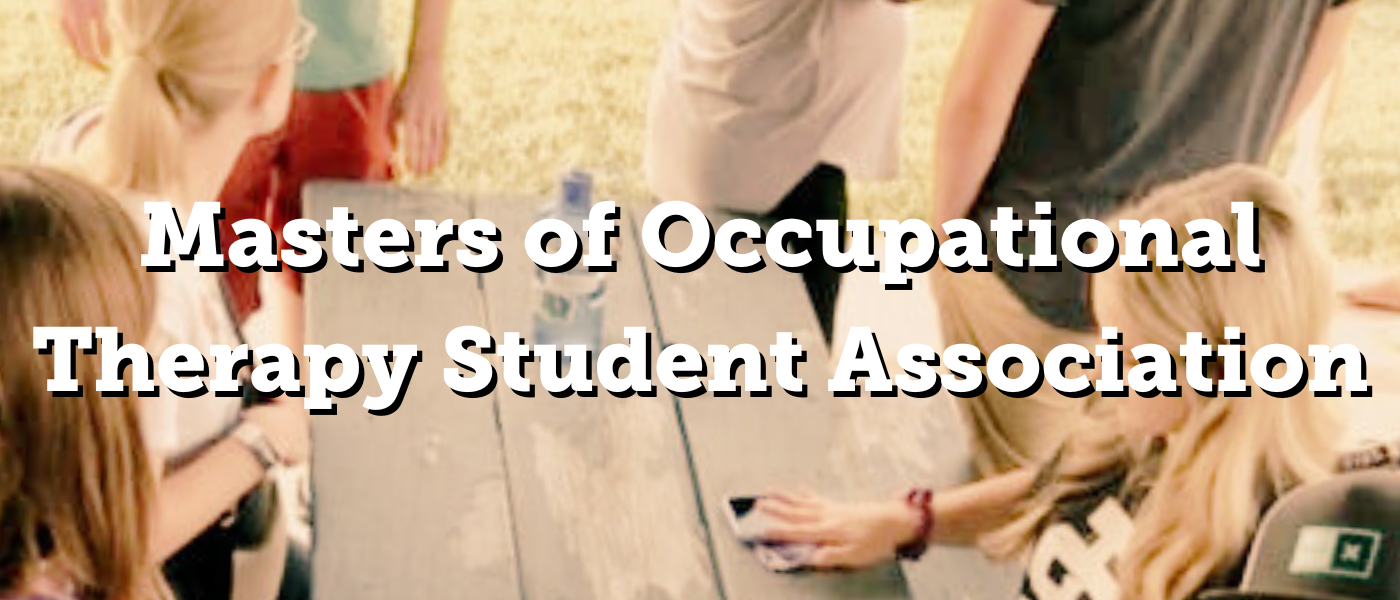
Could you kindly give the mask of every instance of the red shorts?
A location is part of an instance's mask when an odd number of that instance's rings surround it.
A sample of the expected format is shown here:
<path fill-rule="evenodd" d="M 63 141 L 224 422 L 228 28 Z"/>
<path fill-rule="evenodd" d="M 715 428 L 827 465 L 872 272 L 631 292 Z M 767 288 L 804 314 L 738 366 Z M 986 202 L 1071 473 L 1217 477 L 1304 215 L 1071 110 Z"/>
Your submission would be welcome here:
<path fill-rule="evenodd" d="M 243 218 L 263 219 L 279 237 L 285 223 L 301 217 L 301 189 L 306 182 L 319 179 L 386 181 L 393 178 L 392 159 L 394 148 L 391 119 L 391 107 L 395 90 L 392 76 L 364 87 L 330 92 L 297 91 L 293 98 L 287 124 L 279 133 L 249 143 L 219 197 L 226 214 L 220 225 L 220 237 L 225 254 L 236 239 L 231 225 Z M 226 275 L 235 310 L 240 322 L 261 305 L 258 290 L 258 272 L 246 273 L 231 267 Z M 288 271 L 300 289 L 300 275 L 293 271 Z"/>

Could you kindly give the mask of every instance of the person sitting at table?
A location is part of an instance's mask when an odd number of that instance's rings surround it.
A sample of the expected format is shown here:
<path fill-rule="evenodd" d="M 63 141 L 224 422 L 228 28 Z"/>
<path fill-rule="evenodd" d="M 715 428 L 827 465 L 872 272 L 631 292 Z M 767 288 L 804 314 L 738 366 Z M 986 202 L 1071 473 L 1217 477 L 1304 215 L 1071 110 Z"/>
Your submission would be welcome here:
<path fill-rule="evenodd" d="M 296 73 L 294 96 L 286 126 L 274 134 L 251 141 L 226 182 L 220 200 L 229 217 L 219 224 L 225 252 L 236 238 L 231 224 L 245 218 L 266 219 L 279 238 L 284 224 L 301 216 L 303 183 L 316 180 L 392 181 L 403 167 L 417 175 L 430 175 L 447 158 L 451 112 L 445 69 L 452 0 L 415 0 L 403 71 L 397 78 L 389 33 L 383 29 L 384 0 L 302 0 L 302 14 L 319 32 Z M 79 59 L 105 70 L 112 49 L 104 0 L 53 0 L 61 30 Z M 260 273 L 230 269 L 225 275 L 240 324 L 266 302 L 287 302 L 285 290 L 276 299 L 265 298 Z M 297 296 L 289 299 L 300 303 L 300 276 L 290 273 Z"/>
<path fill-rule="evenodd" d="M 93 186 L 61 172 L 35 167 L 0 166 L 0 290 L 0 394 L 0 598 L 15 600 L 159 600 L 167 590 L 151 556 L 149 524 L 156 509 L 155 473 L 142 433 L 138 398 L 105 398 L 95 387 L 101 368 L 98 356 L 75 351 L 76 377 L 83 393 L 76 397 L 56 397 L 46 386 L 55 371 L 55 355 L 33 349 L 35 327 L 90 327 L 96 324 L 116 327 L 133 338 L 142 339 L 154 328 L 154 281 L 142 272 L 138 259 L 143 247 L 135 224 L 113 199 Z"/>
<path fill-rule="evenodd" d="M 47 136 L 37 152 L 41 161 L 72 167 L 113 191 L 144 232 L 149 226 L 143 209 L 146 201 L 168 201 L 186 224 L 194 203 L 217 201 L 228 176 L 248 141 L 281 128 L 289 109 L 295 62 L 306 55 L 315 30 L 301 20 L 296 0 L 119 0 L 112 6 L 116 69 L 106 105 L 77 114 Z M 156 414 L 146 431 L 163 465 L 152 547 L 180 598 L 222 599 L 232 594 L 234 546 L 249 546 L 248 572 L 262 589 L 250 597 L 276 596 L 288 555 L 286 532 L 272 488 L 270 456 L 287 465 L 303 463 L 309 452 L 308 416 L 298 400 L 283 398 L 262 406 L 245 408 L 243 398 L 213 395 L 185 401 L 165 388 L 161 397 L 142 401 Z M 238 348 L 245 340 L 231 315 L 219 273 L 204 272 L 190 261 L 177 261 L 174 271 L 152 273 L 158 296 L 153 333 L 144 347 L 157 356 L 167 345 L 188 344 L 204 352 L 214 344 Z M 269 295 L 292 295 L 288 277 L 267 277 Z M 276 330 L 283 339 L 265 340 L 300 348 L 300 331 Z M 295 323 L 290 315 L 273 315 L 271 323 Z M 224 517 L 232 511 L 240 517 L 228 525 Z M 279 303 L 269 303 L 264 310 L 276 311 Z M 265 506 L 265 511 L 237 510 Z"/>
<path fill-rule="evenodd" d="M 1013 210 L 1017 219 L 1052 219 L 1058 232 L 1080 218 L 1102 218 L 1155 186 L 1235 162 L 1260 164 L 1330 76 L 1360 4 L 1346 0 L 1291 0 L 1283 3 L 1207 0 L 978 0 L 947 83 L 937 130 L 932 223 L 969 218 L 991 237 L 990 223 L 1002 206 Z M 947 342 L 994 348 L 1011 342 L 1026 345 L 1040 356 L 1061 343 L 1092 343 L 1093 311 L 1087 274 L 1075 268 L 1008 267 L 992 254 L 992 272 L 934 273 L 933 281 Z M 1009 398 L 993 389 L 964 403 L 975 434 L 978 469 L 986 475 L 1043 462 L 1084 416 L 1085 400 L 1043 392 L 1024 398 Z M 1029 237 L 1023 237 L 1016 252 L 1031 255 Z M 1051 252 L 1062 256 L 1059 240 L 1052 241 Z M 1043 204 L 1052 215 L 1037 214 Z"/>
<path fill-rule="evenodd" d="M 936 493 L 921 490 L 889 502 L 839 503 L 804 494 L 777 493 L 759 503 L 775 524 L 765 535 L 770 541 L 817 544 L 812 567 L 869 567 L 901 555 L 918 556 L 925 544 L 980 544 L 995 557 L 1028 556 L 1021 597 L 1031 600 L 1058 598 L 1186 600 L 1208 584 L 1231 584 L 1264 509 L 1287 490 L 1334 473 L 1340 428 L 1326 404 L 1306 390 L 1287 399 L 1257 393 L 1244 397 L 1205 397 L 1186 384 L 1186 363 L 1178 356 L 1180 393 L 1102 400 L 1091 407 L 1090 417 L 1045 463 Z M 1259 213 L 1258 251 L 1269 266 L 1266 272 L 1168 271 L 1159 266 L 1135 273 L 1118 266 L 1092 278 L 1097 321 L 1120 329 L 1126 350 L 1146 343 L 1177 349 L 1192 331 L 1216 341 L 1227 326 L 1239 326 L 1247 335 L 1246 351 L 1280 343 L 1302 352 L 1325 339 L 1333 299 L 1329 266 L 1289 191 L 1280 180 L 1257 168 L 1236 166 L 1210 172 L 1161 189 L 1117 216 L 1126 219 L 1164 219 L 1181 239 L 1190 239 L 1187 222 L 1210 218 L 1233 230 L 1232 202 L 1253 202 Z M 1224 368 L 1209 362 L 1205 375 L 1219 382 Z M 1125 355 L 1124 374 L 1135 366 L 1131 353 Z"/>
<path fill-rule="evenodd" d="M 658 199 L 760 215 L 764 223 L 793 218 L 815 225 L 816 220 L 838 220 L 843 229 L 847 212 L 847 173 L 870 179 L 888 179 L 897 173 L 902 65 L 906 43 L 906 17 L 897 0 L 785 0 L 767 3 L 743 0 L 682 0 L 673 34 L 660 59 L 649 107 L 645 163 L 649 187 Z M 841 274 L 825 265 L 821 240 L 794 243 L 794 251 L 808 250 L 813 261 L 802 277 L 828 344 L 831 340 Z"/>

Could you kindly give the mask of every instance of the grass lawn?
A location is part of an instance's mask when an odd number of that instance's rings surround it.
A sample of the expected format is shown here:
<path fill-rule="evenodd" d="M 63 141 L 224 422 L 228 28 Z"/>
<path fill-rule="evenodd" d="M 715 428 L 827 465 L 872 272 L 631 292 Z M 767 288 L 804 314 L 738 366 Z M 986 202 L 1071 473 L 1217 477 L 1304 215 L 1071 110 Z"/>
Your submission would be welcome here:
<path fill-rule="evenodd" d="M 450 77 L 455 106 L 452 157 L 435 176 L 413 183 L 468 192 L 552 193 L 556 176 L 569 165 L 599 169 L 605 194 L 625 200 L 647 197 L 640 169 L 646 99 L 657 49 L 668 30 L 673 3 L 662 0 L 596 0 L 592 3 L 557 0 L 460 0 L 452 22 Z M 1327 227 L 1336 252 L 1350 260 L 1400 262 L 1400 147 L 1400 0 L 1364 0 L 1326 140 Z M 72 59 L 48 13 L 49 0 L 0 0 L 0 156 L 0 160 L 23 160 L 44 126 L 69 108 L 98 99 L 104 78 Z M 868 218 L 920 218 L 927 199 L 933 126 L 940 89 L 972 0 L 926 0 L 912 9 L 912 49 L 908 59 L 903 174 L 897 181 L 857 187 L 853 214 Z M 391 34 L 402 44 L 411 11 L 410 0 L 387 0 Z"/>

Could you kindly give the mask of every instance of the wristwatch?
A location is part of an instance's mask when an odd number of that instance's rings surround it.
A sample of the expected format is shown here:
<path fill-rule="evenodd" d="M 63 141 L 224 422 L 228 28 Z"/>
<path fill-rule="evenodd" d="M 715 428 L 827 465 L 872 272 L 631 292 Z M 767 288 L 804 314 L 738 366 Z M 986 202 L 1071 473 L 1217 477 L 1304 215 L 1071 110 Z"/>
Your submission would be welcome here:
<path fill-rule="evenodd" d="M 231 437 L 241 443 L 258 461 L 264 471 L 270 471 L 275 468 L 282 466 L 284 462 L 280 454 L 272 445 L 261 428 L 255 423 L 244 420 L 231 431 Z"/>

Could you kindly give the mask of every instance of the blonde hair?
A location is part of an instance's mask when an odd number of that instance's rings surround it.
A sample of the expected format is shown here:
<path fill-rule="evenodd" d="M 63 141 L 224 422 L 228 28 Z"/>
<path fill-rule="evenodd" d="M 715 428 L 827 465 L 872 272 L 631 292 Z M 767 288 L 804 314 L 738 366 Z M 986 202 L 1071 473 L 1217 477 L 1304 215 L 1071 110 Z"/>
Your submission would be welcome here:
<path fill-rule="evenodd" d="M 180 180 L 183 163 L 182 130 L 209 123 L 229 109 L 233 103 L 254 86 L 267 67 L 276 64 L 291 42 L 298 13 L 295 0 L 116 0 L 113 11 L 118 65 L 104 120 L 105 141 L 103 164 L 99 167 L 98 180 L 113 188 L 157 194 L 168 191 Z"/>
<path fill-rule="evenodd" d="M 64 174 L 37 167 L 0 167 L 0 290 L 0 391 L 0 597 L 45 579 L 75 586 L 78 597 L 99 600 L 146 600 L 167 595 L 149 548 L 155 477 L 142 437 L 134 398 L 104 398 L 95 388 L 100 366 L 96 355 L 75 352 L 76 376 L 83 388 L 79 398 L 55 397 L 45 387 L 55 368 L 53 354 L 41 354 L 31 346 L 34 326 L 114 326 L 135 340 L 144 336 L 153 317 L 154 289 L 139 267 L 140 236 L 128 214 L 100 190 Z"/>
<path fill-rule="evenodd" d="M 1009 556 L 1026 550 L 1057 515 L 1057 507 L 1105 490 L 1112 481 L 1121 482 L 1125 490 L 1148 490 L 1137 509 L 1135 533 L 1115 567 L 1124 597 L 1136 600 L 1185 600 L 1212 578 L 1235 565 L 1246 550 L 1265 504 L 1284 491 L 1332 473 L 1336 424 L 1331 413 L 1307 391 L 1292 397 L 1204 397 L 1185 389 L 1190 415 L 1164 440 L 1130 439 L 1116 421 L 1109 400 L 1095 405 L 1085 430 L 1071 437 L 1042 475 L 1037 491 L 1022 504 L 1011 524 L 983 538 L 984 546 L 995 555 Z M 1211 219 L 1234 231 L 1231 202 L 1252 202 L 1258 211 L 1259 253 L 1266 262 L 1265 272 L 1196 272 L 1188 267 L 1179 272 L 1113 270 L 1094 277 L 1095 297 L 1107 295 L 1141 342 L 1175 348 L 1185 342 L 1187 332 L 1201 332 L 1217 346 L 1226 326 L 1241 327 L 1250 352 L 1274 343 L 1289 345 L 1306 357 L 1308 345 L 1322 341 L 1329 322 L 1332 295 L 1329 269 L 1310 229 L 1300 217 L 1293 195 L 1277 178 L 1258 168 L 1231 166 L 1161 189 L 1119 217 L 1144 222 L 1156 218 L 1171 224 L 1181 245 L 1192 238 L 1185 225 L 1193 219 Z M 1149 244 L 1149 256 L 1155 256 L 1155 241 Z"/>

